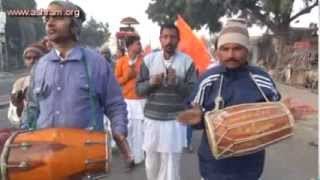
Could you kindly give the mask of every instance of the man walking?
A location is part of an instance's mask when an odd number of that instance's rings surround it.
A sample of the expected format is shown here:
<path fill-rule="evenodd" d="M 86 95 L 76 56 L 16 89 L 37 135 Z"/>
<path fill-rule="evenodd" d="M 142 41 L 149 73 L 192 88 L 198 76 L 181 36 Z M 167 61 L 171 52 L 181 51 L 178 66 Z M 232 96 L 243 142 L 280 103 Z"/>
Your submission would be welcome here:
<path fill-rule="evenodd" d="M 119 84 L 121 85 L 122 89 L 122 93 L 125 99 L 127 105 L 128 115 L 128 137 L 127 137 L 129 145 L 133 153 L 135 163 L 137 164 L 141 163 L 144 159 L 144 153 L 142 148 L 143 138 L 143 125 L 144 117 L 143 113 L 144 101 L 143 97 L 137 95 L 135 87 L 136 87 L 136 77 L 140 70 L 140 67 L 142 62 L 140 37 L 137 35 L 127 36 L 125 43 L 127 48 L 128 54 L 123 56 L 116 61 L 115 75 Z"/>
<path fill-rule="evenodd" d="M 180 180 L 180 162 L 182 150 L 186 143 L 186 127 L 175 120 L 178 113 L 184 110 L 184 99 L 189 96 L 192 89 L 197 79 L 194 65 L 190 57 L 176 50 L 179 40 L 179 31 L 175 25 L 171 24 L 166 24 L 161 26 L 160 33 L 160 40 L 163 51 L 154 52 L 146 56 L 143 61 L 137 81 L 137 85 L 136 89 L 138 95 L 146 97 L 146 104 L 144 110 L 145 119 L 144 139 L 143 148 L 146 153 L 146 158 L 145 162 L 146 168 L 146 172 L 148 180 Z"/>
<path fill-rule="evenodd" d="M 53 47 L 51 51 L 40 59 L 31 77 L 32 77 L 29 101 L 27 105 L 28 109 L 22 125 L 23 128 L 53 128 L 57 127 L 70 128 L 82 128 L 98 130 L 103 130 L 103 114 L 107 115 L 111 122 L 112 133 L 118 145 L 125 143 L 127 132 L 127 116 L 126 105 L 121 94 L 120 88 L 116 81 L 109 64 L 106 61 L 101 55 L 93 50 L 83 48 L 78 44 L 81 26 L 85 19 L 85 15 L 81 8 L 71 2 L 61 1 L 54 1 L 49 4 L 48 9 L 49 12 L 64 12 L 72 10 L 80 11 L 80 16 L 51 16 L 49 15 L 45 17 L 47 36 Z M 127 162 L 132 160 L 130 152 L 122 148 Z"/>
<path fill-rule="evenodd" d="M 195 105 L 192 109 L 180 114 L 178 118 L 180 122 L 188 124 L 195 124 L 196 128 L 204 129 L 204 116 L 205 112 L 210 111 L 216 108 L 221 109 L 226 107 L 248 103 L 252 103 L 270 101 L 279 101 L 281 97 L 272 78 L 264 71 L 260 68 L 255 66 L 249 65 L 248 61 L 250 48 L 249 47 L 249 34 L 245 23 L 238 20 L 229 20 L 218 37 L 217 52 L 217 56 L 219 60 L 219 64 L 207 71 L 203 76 L 194 91 L 190 99 L 190 105 Z M 265 158 L 265 150 L 238 157 L 231 157 L 218 160 L 213 157 L 210 147 L 207 133 L 204 130 L 198 154 L 200 173 L 204 180 L 258 180 L 261 176 L 263 171 Z M 314 111 L 310 107 L 303 105 L 298 105 L 294 110 L 293 116 L 298 119 L 301 115 Z"/>

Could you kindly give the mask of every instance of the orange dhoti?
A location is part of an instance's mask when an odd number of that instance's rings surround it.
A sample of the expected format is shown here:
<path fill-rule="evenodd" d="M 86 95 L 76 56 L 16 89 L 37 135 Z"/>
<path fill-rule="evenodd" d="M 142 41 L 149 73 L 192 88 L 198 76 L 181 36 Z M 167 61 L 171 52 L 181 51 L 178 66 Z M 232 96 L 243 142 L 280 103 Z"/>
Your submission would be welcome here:
<path fill-rule="evenodd" d="M 82 129 L 54 128 L 33 131 L 15 132 L 7 139 L 1 154 L 1 173 L 2 179 L 15 180 L 27 179 L 52 180 L 80 179 L 82 177 L 98 173 L 104 173 L 110 169 L 109 157 L 108 134 L 109 133 L 89 131 Z"/>
<path fill-rule="evenodd" d="M 262 150 L 267 146 L 289 137 L 293 134 L 294 119 L 288 108 L 282 102 L 267 102 L 265 103 L 255 103 L 232 106 L 222 109 L 206 113 L 205 118 L 205 122 L 208 139 L 213 156 L 217 159 L 220 159 L 230 157 L 240 156 L 253 153 Z"/>

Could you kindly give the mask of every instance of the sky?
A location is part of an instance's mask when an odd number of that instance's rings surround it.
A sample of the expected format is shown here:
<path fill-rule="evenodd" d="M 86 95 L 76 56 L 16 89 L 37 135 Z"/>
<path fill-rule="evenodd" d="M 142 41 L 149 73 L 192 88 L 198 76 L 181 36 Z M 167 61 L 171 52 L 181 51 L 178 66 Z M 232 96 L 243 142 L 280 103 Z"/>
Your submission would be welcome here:
<path fill-rule="evenodd" d="M 96 0 L 68 0 L 80 6 L 86 13 L 88 20 L 91 16 L 98 21 L 103 22 L 108 22 L 110 32 L 111 30 L 112 35 L 111 35 L 114 39 L 114 35 L 118 30 L 120 26 L 120 22 L 122 18 L 130 16 L 135 18 L 141 23 L 135 26 L 136 29 L 141 36 L 142 45 L 151 44 L 153 48 L 159 47 L 159 26 L 155 23 L 150 20 L 145 12 L 151 0 L 110 0 L 106 1 Z M 308 27 L 309 23 L 312 22 L 319 23 L 319 7 L 313 9 L 311 13 L 303 16 L 299 18 L 299 23 L 293 23 L 292 26 L 299 27 Z M 255 36 L 259 35 L 266 30 L 255 26 L 251 28 L 250 27 L 249 32 L 251 36 Z M 38 8 L 46 8 L 51 0 L 36 0 Z M 202 30 L 196 33 L 200 36 L 210 36 L 207 30 L 203 28 Z M 294 5 L 294 13 L 301 9 L 302 5 L 299 0 Z M 111 40 L 111 44 L 115 45 L 114 44 L 114 40 Z"/>

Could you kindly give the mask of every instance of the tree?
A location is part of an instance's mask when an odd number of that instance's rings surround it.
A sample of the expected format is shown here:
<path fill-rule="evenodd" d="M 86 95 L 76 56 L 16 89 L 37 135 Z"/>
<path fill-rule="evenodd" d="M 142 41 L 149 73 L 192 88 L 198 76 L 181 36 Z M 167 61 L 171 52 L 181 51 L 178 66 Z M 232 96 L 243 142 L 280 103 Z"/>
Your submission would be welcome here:
<path fill-rule="evenodd" d="M 226 15 L 230 17 L 235 15 L 247 19 L 250 24 L 257 24 L 263 26 L 267 26 L 267 28 L 273 32 L 277 40 L 275 48 L 277 52 L 279 60 L 281 56 L 285 45 L 287 41 L 287 33 L 290 27 L 290 23 L 294 21 L 302 15 L 309 13 L 312 9 L 318 5 L 318 0 L 295 0 L 303 2 L 304 6 L 297 13 L 293 14 L 293 8 L 294 0 L 223 0 L 225 1 L 217 0 L 153 0 L 146 11 L 150 19 L 161 24 L 165 21 L 171 21 L 175 20 L 177 14 L 180 14 L 192 28 L 197 29 L 203 26 L 208 26 L 211 32 L 216 32 L 220 30 L 221 25 L 218 21 L 220 17 Z"/>
<path fill-rule="evenodd" d="M 291 22 L 292 22 L 302 15 L 309 13 L 312 9 L 318 5 L 318 0 L 295 0 L 304 2 L 304 7 L 301 8 L 299 12 L 292 14 L 292 11 L 294 0 L 227 0 L 223 1 L 219 0 L 152 0 L 146 11 L 150 19 L 160 24 L 167 21 L 174 21 L 177 14 L 180 14 L 189 24 L 192 28 L 198 29 L 206 25 L 208 26 L 210 31 L 213 32 L 219 31 L 221 26 L 218 21 L 220 17 L 226 15 L 228 16 L 237 15 L 250 21 L 250 23 L 265 25 L 275 34 L 282 34 L 288 30 Z"/>
<path fill-rule="evenodd" d="M 81 31 L 80 38 L 80 43 L 86 46 L 93 47 L 93 48 L 101 46 L 104 42 L 108 41 L 110 36 L 109 27 L 108 23 L 103 24 L 102 22 L 98 22 L 94 19 L 91 17 L 89 21 L 85 24 L 84 25 Z"/>
<path fill-rule="evenodd" d="M 294 21 L 302 15 L 309 13 L 312 9 L 318 5 L 318 0 L 295 0 L 298 1 L 302 1 L 304 5 L 297 13 L 293 14 L 293 5 L 295 1 L 293 0 L 251 0 L 243 1 L 229 0 L 224 3 L 230 14 L 239 13 L 240 16 L 250 20 L 250 22 L 262 25 L 266 25 L 268 29 L 274 33 L 275 37 L 273 44 L 274 49 L 277 53 L 277 57 L 276 61 L 277 63 L 276 68 L 281 64 L 281 60 L 284 54 L 284 49 L 286 45 L 288 37 L 288 32 L 290 28 L 290 23 Z"/>
<path fill-rule="evenodd" d="M 302 15 L 309 13 L 312 9 L 318 5 L 318 0 L 295 0 L 298 1 L 302 1 L 304 5 L 297 13 L 293 14 L 292 13 L 293 8 L 294 0 L 254 0 L 244 1 L 248 3 L 239 3 L 243 1 L 230 0 L 226 2 L 226 6 L 233 14 L 238 13 L 243 17 L 251 20 L 252 22 L 267 26 L 274 34 L 278 34 L 282 35 L 287 32 L 290 27 L 290 23 L 292 22 Z"/>
<path fill-rule="evenodd" d="M 167 22 L 174 22 L 178 13 L 182 16 L 192 28 L 196 29 L 200 29 L 204 25 L 208 27 L 211 32 L 215 32 L 221 30 L 221 23 L 217 20 L 225 14 L 225 10 L 223 6 L 223 1 L 219 1 L 199 0 L 152 0 L 147 9 L 146 12 L 151 20 L 160 24 Z"/>

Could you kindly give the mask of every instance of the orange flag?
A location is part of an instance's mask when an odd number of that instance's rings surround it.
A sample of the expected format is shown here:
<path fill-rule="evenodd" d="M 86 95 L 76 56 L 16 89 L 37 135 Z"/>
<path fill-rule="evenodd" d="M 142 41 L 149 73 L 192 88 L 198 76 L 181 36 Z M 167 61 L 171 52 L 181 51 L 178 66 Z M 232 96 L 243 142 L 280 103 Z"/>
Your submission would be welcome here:
<path fill-rule="evenodd" d="M 144 51 L 144 55 L 146 55 L 152 52 L 152 49 L 150 44 L 149 44 L 145 46 Z"/>
<path fill-rule="evenodd" d="M 211 56 L 208 51 L 203 41 L 201 40 L 195 35 L 190 27 L 184 20 L 180 15 L 177 16 L 176 25 L 180 32 L 180 41 L 178 47 L 179 50 L 189 55 L 193 60 L 197 70 L 201 73 L 205 72 L 207 68 L 207 67 L 210 63 Z"/>

